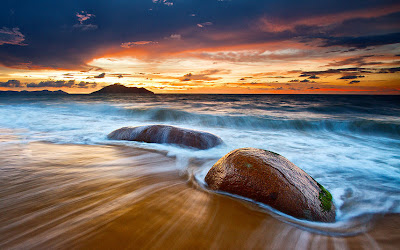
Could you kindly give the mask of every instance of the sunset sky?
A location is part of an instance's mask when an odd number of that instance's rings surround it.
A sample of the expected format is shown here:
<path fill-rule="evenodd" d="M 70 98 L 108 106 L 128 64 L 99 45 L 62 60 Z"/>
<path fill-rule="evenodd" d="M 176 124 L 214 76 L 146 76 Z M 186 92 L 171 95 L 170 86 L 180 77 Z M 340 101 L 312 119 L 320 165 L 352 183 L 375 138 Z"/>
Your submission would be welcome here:
<path fill-rule="evenodd" d="M 70 93 L 88 93 L 110 84 L 119 83 L 129 86 L 144 87 L 157 93 L 283 93 L 400 94 L 400 2 L 385 0 L 338 0 L 332 1 L 310 0 L 306 1 L 282 0 L 117 0 L 110 1 L 98 0 L 85 1 L 65 0 L 54 1 L 9 0 L 1 1 L 0 16 L 0 90 L 63 90 Z"/>

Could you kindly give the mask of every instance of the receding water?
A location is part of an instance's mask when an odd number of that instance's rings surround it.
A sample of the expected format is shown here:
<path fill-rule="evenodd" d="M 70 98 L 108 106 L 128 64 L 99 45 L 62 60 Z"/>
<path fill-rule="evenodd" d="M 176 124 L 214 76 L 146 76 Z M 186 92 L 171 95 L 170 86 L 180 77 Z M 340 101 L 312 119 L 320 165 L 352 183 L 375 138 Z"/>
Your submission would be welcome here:
<path fill-rule="evenodd" d="M 125 97 L 117 96 L 96 97 L 84 95 L 53 97 L 0 98 L 0 149 L 2 154 L 0 162 L 1 187 L 0 196 L 0 247 L 13 247 L 17 248 L 74 246 L 75 238 L 77 246 L 96 246 L 94 239 L 106 241 L 104 247 L 113 245 L 119 238 L 125 247 L 136 248 L 128 242 L 130 232 L 139 246 L 161 248 L 166 244 L 171 247 L 189 248 L 189 238 L 193 245 L 208 248 L 233 247 L 235 242 L 243 247 L 256 248 L 263 246 L 312 247 L 322 248 L 356 243 L 359 236 L 350 240 L 340 240 L 340 236 L 362 235 L 374 229 L 374 219 L 383 215 L 400 213 L 400 102 L 397 97 L 389 96 L 261 95 L 165 95 Z M 309 223 L 282 215 L 268 207 L 210 192 L 204 183 L 204 175 L 216 160 L 232 150 L 241 147 L 255 147 L 277 152 L 296 164 L 332 192 L 337 210 L 337 224 Z M 119 127 L 145 125 L 150 124 L 167 124 L 214 133 L 222 138 L 226 144 L 207 150 L 182 149 L 176 146 L 114 141 L 107 140 L 106 135 Z M 371 247 L 377 246 L 373 236 L 367 235 L 360 241 Z M 132 227 L 137 223 L 138 227 L 127 229 L 124 220 Z M 43 141 L 61 145 L 37 143 Z M 192 235 L 198 235 L 198 240 L 193 239 Z M 292 241 L 284 241 L 288 236 Z M 214 238 L 207 241 L 211 234 Z"/>

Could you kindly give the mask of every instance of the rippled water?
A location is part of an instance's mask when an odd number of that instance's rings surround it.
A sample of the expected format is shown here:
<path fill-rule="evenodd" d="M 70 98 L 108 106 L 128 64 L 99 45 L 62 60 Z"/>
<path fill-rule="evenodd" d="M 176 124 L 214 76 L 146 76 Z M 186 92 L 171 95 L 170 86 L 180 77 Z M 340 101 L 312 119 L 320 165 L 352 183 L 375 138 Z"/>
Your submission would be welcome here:
<path fill-rule="evenodd" d="M 151 227 L 134 231 L 131 235 L 143 235 L 143 240 L 159 243 L 179 237 L 174 234 L 187 230 L 208 238 L 201 228 L 213 228 L 214 236 L 224 242 L 222 232 L 205 221 L 215 221 L 229 206 L 240 206 L 231 216 L 244 216 L 251 226 L 242 221 L 220 219 L 221 227 L 232 233 L 244 234 L 253 239 L 254 248 L 268 243 L 260 238 L 269 223 L 285 231 L 284 236 L 296 234 L 303 239 L 296 244 L 306 244 L 310 247 L 317 238 L 312 232 L 334 235 L 351 235 L 370 230 L 374 218 L 383 214 L 400 213 L 400 103 L 397 97 L 385 96 L 316 96 L 264 95 L 165 95 L 126 97 L 117 96 L 97 97 L 75 95 L 59 97 L 0 98 L 0 120 L 2 157 L 0 163 L 1 182 L 0 205 L 3 216 L 0 220 L 0 246 L 16 246 L 22 248 L 34 243 L 38 246 L 45 243 L 54 246 L 70 244 L 72 238 L 91 240 L 90 233 L 96 232 L 93 237 L 108 237 L 95 228 L 115 222 L 119 216 L 145 224 L 146 220 L 154 220 Z M 207 192 L 203 176 L 217 159 L 232 150 L 241 147 L 254 147 L 275 151 L 292 161 L 332 192 L 337 210 L 337 223 L 331 225 L 309 224 L 277 213 L 266 207 L 249 205 L 251 209 L 236 200 Z M 106 135 L 119 127 L 150 124 L 167 124 L 214 133 L 222 138 L 226 144 L 213 149 L 205 150 L 182 149 L 176 146 L 113 141 L 107 140 Z M 165 152 L 170 158 L 150 157 L 142 152 L 132 156 L 129 147 L 137 147 Z M 46 141 L 59 144 L 76 144 L 57 148 L 34 143 L 38 141 Z M 278 230 L 264 239 L 276 241 L 282 236 Z M 123 228 L 114 228 L 116 235 L 126 233 Z M 140 213 L 135 216 L 127 211 L 135 211 L 136 201 Z M 99 144 L 118 145 L 97 149 Z M 159 233 L 149 240 L 149 232 Z M 176 244 L 184 244 L 184 239 L 178 239 Z M 332 239 L 320 244 L 332 244 Z M 151 243 L 139 242 L 142 247 Z M 233 230 L 238 225 L 244 230 Z M 96 166 L 96 158 L 102 163 Z M 190 237 L 186 233 L 181 238 Z"/>

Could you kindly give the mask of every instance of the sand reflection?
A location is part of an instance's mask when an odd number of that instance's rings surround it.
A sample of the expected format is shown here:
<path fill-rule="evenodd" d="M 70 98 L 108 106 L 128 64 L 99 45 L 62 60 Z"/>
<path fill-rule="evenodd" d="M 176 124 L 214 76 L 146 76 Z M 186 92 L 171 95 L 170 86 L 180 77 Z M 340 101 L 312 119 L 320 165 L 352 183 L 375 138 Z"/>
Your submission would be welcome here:
<path fill-rule="evenodd" d="M 389 248 L 400 242 L 399 235 L 398 216 L 392 216 L 388 219 L 381 220 L 370 232 L 351 237 L 332 237 L 313 233 L 282 222 L 250 204 L 236 199 L 205 191 L 194 182 L 192 177 L 182 173 L 182 159 L 178 159 L 167 157 L 161 153 L 124 147 L 75 145 L 58 145 L 43 143 L 2 143 L 0 163 L 1 168 L 0 183 L 0 248 L 82 248 L 179 249 L 352 249 L 360 247 L 371 249 L 378 248 Z"/>

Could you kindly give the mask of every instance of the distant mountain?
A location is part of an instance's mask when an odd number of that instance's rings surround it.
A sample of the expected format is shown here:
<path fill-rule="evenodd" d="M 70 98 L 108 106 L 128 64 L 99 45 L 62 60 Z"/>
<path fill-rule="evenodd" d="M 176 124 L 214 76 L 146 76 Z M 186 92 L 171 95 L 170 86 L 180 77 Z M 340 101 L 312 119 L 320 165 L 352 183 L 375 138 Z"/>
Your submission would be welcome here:
<path fill-rule="evenodd" d="M 154 93 L 144 88 L 131 87 L 127 87 L 121 84 L 114 84 L 105 87 L 97 91 L 91 93 L 92 95 L 95 94 L 154 94 Z"/>
<path fill-rule="evenodd" d="M 31 96 L 52 95 L 69 95 L 68 93 L 61 90 L 53 91 L 46 90 L 38 91 L 29 91 L 23 90 L 25 91 L 0 91 L 0 96 L 23 96 L 27 95 Z"/>

